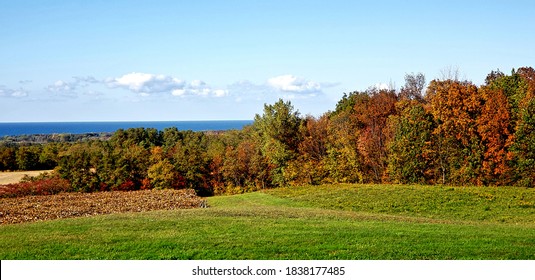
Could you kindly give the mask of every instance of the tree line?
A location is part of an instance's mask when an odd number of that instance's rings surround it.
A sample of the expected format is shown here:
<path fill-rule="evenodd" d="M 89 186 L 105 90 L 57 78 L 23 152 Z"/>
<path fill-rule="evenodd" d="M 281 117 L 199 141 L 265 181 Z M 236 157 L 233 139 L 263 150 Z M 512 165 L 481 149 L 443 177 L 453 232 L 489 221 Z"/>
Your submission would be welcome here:
<path fill-rule="evenodd" d="M 57 175 L 68 181 L 74 191 L 89 191 L 177 188 L 192 188 L 203 194 L 237 193 L 265 188 L 293 185 L 333 183 L 381 183 L 520 186 L 533 187 L 535 183 L 535 69 L 524 67 L 507 74 L 499 71 L 492 71 L 481 86 L 453 77 L 433 80 L 427 85 L 423 74 L 406 74 L 404 86 L 400 90 L 371 88 L 364 91 L 355 91 L 344 95 L 335 108 L 319 117 L 302 116 L 289 101 L 280 100 L 272 105 L 265 104 L 263 113 L 256 115 L 253 124 L 242 129 L 213 134 L 178 130 L 172 127 L 161 131 L 149 128 L 118 130 L 109 140 L 91 139 L 85 141 L 52 143 L 33 145 L 4 145 L 0 147 L 0 170 L 55 168 Z"/>
<path fill-rule="evenodd" d="M 98 133 L 65 133 L 43 134 L 11 135 L 0 137 L 0 145 L 5 146 L 21 144 L 38 144 L 60 142 L 71 142 L 93 140 L 97 139 L 100 140 L 106 140 L 110 138 L 113 133 L 105 132 Z"/>

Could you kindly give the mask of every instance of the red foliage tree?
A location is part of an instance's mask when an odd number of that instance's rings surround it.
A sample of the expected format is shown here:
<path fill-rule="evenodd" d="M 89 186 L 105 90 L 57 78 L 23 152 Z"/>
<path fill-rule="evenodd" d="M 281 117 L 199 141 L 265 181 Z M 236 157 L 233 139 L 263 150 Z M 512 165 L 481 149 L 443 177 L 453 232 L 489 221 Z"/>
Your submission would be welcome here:
<path fill-rule="evenodd" d="M 380 182 L 385 180 L 387 164 L 387 141 L 391 138 L 390 133 L 387 128 L 387 121 L 390 116 L 396 114 L 396 107 L 397 97 L 394 91 L 388 90 L 371 90 L 369 98 L 358 100 L 354 108 L 354 116 L 357 122 L 361 124 L 360 133 L 358 143 L 358 149 L 364 158 L 365 170 L 367 177 L 374 182 Z"/>

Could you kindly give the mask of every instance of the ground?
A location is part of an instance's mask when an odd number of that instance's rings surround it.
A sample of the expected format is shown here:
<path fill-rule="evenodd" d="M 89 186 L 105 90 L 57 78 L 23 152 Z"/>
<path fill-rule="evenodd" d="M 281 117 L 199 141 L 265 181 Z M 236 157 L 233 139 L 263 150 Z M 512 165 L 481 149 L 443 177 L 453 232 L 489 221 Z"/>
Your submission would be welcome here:
<path fill-rule="evenodd" d="M 197 196 L 194 190 L 145 190 L 143 191 L 121 192 L 79 193 L 63 193 L 55 195 L 28 196 L 12 198 L 4 198 L 0 199 L 0 224 L 7 224 L 75 217 L 130 212 L 140 212 L 156 210 L 169 210 L 201 207 L 205 204 L 204 200 Z"/>
<path fill-rule="evenodd" d="M 24 171 L 4 172 L 0 172 L 0 185 L 2 185 L 14 183 L 18 183 L 25 175 L 32 176 L 37 176 L 42 173 L 46 172 L 50 172 L 52 170 L 39 170 L 37 171 Z"/>

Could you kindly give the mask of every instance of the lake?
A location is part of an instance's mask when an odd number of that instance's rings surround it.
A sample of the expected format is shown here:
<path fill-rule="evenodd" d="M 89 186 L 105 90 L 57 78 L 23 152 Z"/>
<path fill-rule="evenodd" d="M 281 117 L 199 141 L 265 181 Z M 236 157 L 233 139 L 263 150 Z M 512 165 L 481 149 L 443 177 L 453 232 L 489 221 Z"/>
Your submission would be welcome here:
<path fill-rule="evenodd" d="M 215 131 L 222 130 L 241 129 L 245 126 L 253 123 L 253 120 L 220 120 L 216 121 L 142 121 L 120 122 L 28 122 L 0 123 L 0 137 L 5 136 L 11 136 L 37 134 L 59 134 L 63 133 L 76 134 L 89 133 L 114 132 L 119 129 L 137 128 L 141 127 L 146 128 L 154 128 L 160 130 L 171 127 L 175 127 L 179 130 L 206 131 Z"/>

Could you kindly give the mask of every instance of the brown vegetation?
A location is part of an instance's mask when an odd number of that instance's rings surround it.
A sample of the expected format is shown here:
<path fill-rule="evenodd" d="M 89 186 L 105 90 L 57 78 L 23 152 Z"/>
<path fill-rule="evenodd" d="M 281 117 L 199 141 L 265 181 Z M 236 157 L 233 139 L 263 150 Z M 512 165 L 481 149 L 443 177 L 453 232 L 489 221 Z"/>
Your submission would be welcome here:
<path fill-rule="evenodd" d="M 193 190 L 149 190 L 126 192 L 71 193 L 63 193 L 54 195 L 40 196 L 28 196 L 13 198 L 4 198 L 0 199 L 0 224 L 8 224 L 47 220 L 76 217 L 128 212 L 140 212 L 156 210 L 163 210 L 184 209 L 202 207 L 206 205 L 206 201 L 197 196 Z"/>

